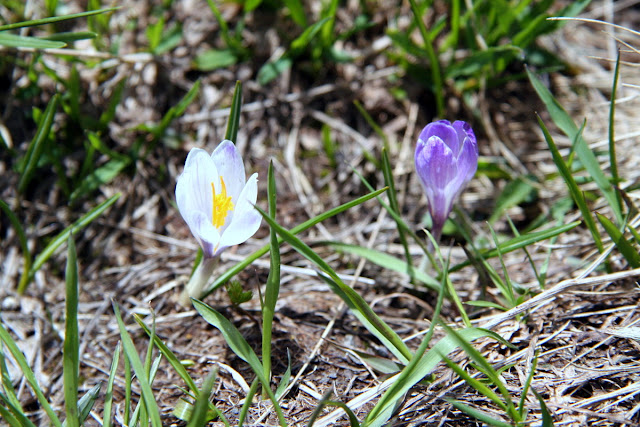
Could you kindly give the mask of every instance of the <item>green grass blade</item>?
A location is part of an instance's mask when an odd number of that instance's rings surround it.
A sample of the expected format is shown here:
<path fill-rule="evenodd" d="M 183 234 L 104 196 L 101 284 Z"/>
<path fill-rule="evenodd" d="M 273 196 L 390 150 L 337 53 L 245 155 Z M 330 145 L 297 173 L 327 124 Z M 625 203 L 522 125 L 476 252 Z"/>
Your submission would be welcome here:
<path fill-rule="evenodd" d="M 390 188 L 386 195 L 389 197 L 389 203 L 390 207 L 397 215 L 393 217 L 400 219 L 401 211 L 397 200 L 392 168 L 388 157 L 387 150 L 383 147 L 382 154 L 382 162 L 381 164 L 386 186 Z M 407 272 L 413 284 L 415 273 L 412 263 L 412 259 L 402 220 L 396 220 L 396 225 L 401 243 L 404 249 L 407 269 Z"/>
<path fill-rule="evenodd" d="M 0 46 L 19 48 L 44 49 L 48 49 L 65 48 L 66 42 L 47 40 L 35 37 L 21 36 L 5 33 L 0 33 Z"/>
<path fill-rule="evenodd" d="M 498 394 L 497 394 L 481 381 L 474 378 L 457 364 L 444 355 L 440 355 L 447 365 L 463 380 L 470 386 L 472 387 L 479 393 L 493 402 L 501 409 L 506 412 L 507 408 L 506 404 L 501 400 Z"/>
<path fill-rule="evenodd" d="M 0 346 L 0 370 L 2 382 L 2 389 L 7 395 L 2 395 L 5 402 L 15 408 L 19 408 L 18 413 L 24 414 L 19 400 L 15 392 L 12 380 L 9 375 L 8 366 L 7 368 L 6 359 L 3 350 L 3 346 Z"/>
<path fill-rule="evenodd" d="M 298 54 L 308 46 L 313 39 L 323 27 L 331 18 L 326 17 L 321 19 L 317 22 L 310 26 L 305 29 L 301 35 L 291 42 L 289 50 L 289 54 L 294 56 Z"/>
<path fill-rule="evenodd" d="M 36 258 L 29 275 L 29 279 L 23 287 L 18 289 L 18 293 L 23 293 L 27 285 L 36 273 L 42 266 L 67 239 L 68 239 L 69 235 L 77 233 L 98 217 L 116 201 L 117 201 L 121 194 L 119 192 L 85 214 L 73 224 L 58 234 Z"/>
<path fill-rule="evenodd" d="M 497 427 L 513 427 L 513 424 L 498 420 L 494 418 L 490 415 L 483 411 L 477 409 L 458 401 L 451 399 L 445 399 L 455 407 L 461 411 L 475 418 L 485 424 L 490 426 Z"/>
<path fill-rule="evenodd" d="M 327 281 L 327 277 L 319 276 L 329 283 L 333 283 L 337 286 L 333 290 L 339 289 L 338 295 L 342 297 L 350 306 L 354 314 L 358 313 L 367 321 L 363 324 L 371 331 L 384 337 L 387 343 L 391 344 L 388 348 L 406 362 L 411 359 L 412 354 L 406 345 L 394 331 L 380 318 L 375 314 L 367 302 L 351 288 L 344 284 L 332 268 L 317 254 L 307 245 L 299 239 L 291 232 L 285 229 L 278 224 L 263 211 L 260 208 L 256 207 L 263 217 L 264 220 L 288 243 L 299 253 L 309 260 L 317 265 L 331 280 Z"/>
<path fill-rule="evenodd" d="M 186 427 L 198 427 L 205 426 L 209 420 L 209 400 L 217 375 L 217 367 L 214 367 L 213 371 L 205 378 L 202 388 L 199 392 L 193 410 L 192 415 Z"/>
<path fill-rule="evenodd" d="M 544 277 L 541 276 L 531 255 L 527 247 L 524 247 L 523 250 L 541 289 L 544 289 Z M 520 236 L 520 233 L 510 217 L 507 216 L 507 221 L 511 230 L 515 237 Z M 497 245 L 497 239 L 494 239 Z M 546 267 L 544 267 L 546 271 Z"/>
<path fill-rule="evenodd" d="M 398 358 L 404 366 L 408 363 L 412 356 L 411 352 L 398 335 L 370 308 L 365 300 L 351 288 L 342 283 L 341 284 L 322 272 L 318 272 L 319 277 L 327 283 L 335 294 L 339 296 L 347 305 L 350 309 L 352 313 L 363 325 L 369 331 L 397 358 Z"/>
<path fill-rule="evenodd" d="M 503 258 L 499 245 L 498 238 L 495 232 L 491 226 L 490 231 L 495 244 L 498 251 L 498 257 L 503 270 L 504 282 L 500 290 L 509 303 L 511 308 L 517 305 L 512 283 L 510 278 L 509 273 Z"/>
<path fill-rule="evenodd" d="M 18 187 L 19 192 L 23 193 L 30 181 L 41 156 L 43 152 L 50 132 L 53 124 L 53 121 L 61 95 L 57 94 L 52 97 L 47 106 L 39 121 L 37 130 L 35 135 L 27 150 L 25 156 Z"/>
<path fill-rule="evenodd" d="M 288 358 L 287 368 L 280 381 L 275 392 L 275 396 L 279 401 L 281 399 L 286 389 L 290 382 L 291 378 L 291 358 L 289 350 L 287 348 L 287 360 Z"/>
<path fill-rule="evenodd" d="M 388 204 L 383 201 L 381 197 L 378 197 L 377 199 L 382 207 L 386 210 L 396 223 L 396 224 L 401 226 L 405 232 L 411 236 L 414 240 L 422 249 L 426 256 L 430 257 L 431 260 L 437 271 L 438 267 L 432 257 L 432 253 L 426 245 L 423 239 L 419 238 L 412 228 L 407 225 L 404 221 Z M 369 191 L 373 191 L 373 188 L 369 182 L 354 168 L 351 170 L 358 176 L 362 183 L 366 186 Z"/>
<path fill-rule="evenodd" d="M 16 405 L 11 399 L 4 394 L 0 393 L 0 400 L 6 405 L 6 409 L 4 406 L 0 405 L 0 418 L 8 423 L 13 427 L 36 427 L 27 417 L 24 412 L 22 408 L 19 404 Z"/>
<path fill-rule="evenodd" d="M 239 331 L 231 322 L 218 312 L 204 303 L 198 300 L 192 299 L 194 307 L 207 322 L 217 328 L 221 332 L 232 351 L 243 360 L 248 363 L 262 382 L 267 382 L 262 372 L 262 366 L 258 357 Z"/>
<path fill-rule="evenodd" d="M 66 288 L 66 305 L 65 328 L 65 336 L 63 348 L 63 376 L 66 419 L 66 427 L 80 427 L 80 417 L 78 405 L 79 348 L 79 332 L 77 315 L 78 309 L 78 271 L 76 250 L 73 236 L 70 234 L 67 241 Z"/>
<path fill-rule="evenodd" d="M 351 201 L 316 216 L 291 229 L 291 233 L 296 234 L 306 230 L 323 221 L 382 194 L 388 188 L 383 188 Z M 205 297 L 225 283 L 257 259 L 269 251 L 270 245 L 269 243 L 247 257 L 217 278 L 210 289 L 206 292 Z M 280 245 L 283 241 L 280 237 L 278 241 Z"/>
<path fill-rule="evenodd" d="M 377 265 L 386 269 L 394 271 L 403 274 L 407 274 L 408 267 L 406 262 L 389 254 L 372 249 L 355 245 L 339 242 L 325 241 L 316 243 L 319 245 L 325 244 L 331 246 L 337 250 L 360 256 Z M 415 268 L 414 273 L 414 278 L 423 283 L 429 288 L 439 292 L 442 284 L 421 270 Z"/>
<path fill-rule="evenodd" d="M 534 88 L 545 105 L 553 121 L 574 143 L 574 150 L 587 171 L 596 183 L 615 215 L 617 224 L 621 225 L 623 221 L 622 207 L 613 187 L 604 174 L 596 157 L 583 138 L 581 130 L 576 125 L 568 114 L 551 93 L 535 75 L 534 73 L 527 69 L 527 73 Z M 551 137 L 547 138 L 545 134 L 548 143 Z"/>
<path fill-rule="evenodd" d="M 397 379 L 387 392 L 384 393 L 370 412 L 365 420 L 364 424 L 368 426 L 376 427 L 387 421 L 391 415 L 398 402 L 402 399 L 406 392 L 403 388 L 412 377 L 419 363 L 423 358 L 427 349 L 431 342 L 437 321 L 438 321 L 444 300 L 444 291 L 445 287 L 443 282 L 436 304 L 433 317 L 428 330 L 410 362 L 397 377 Z M 409 384 L 409 388 L 413 386 L 413 384 Z M 416 382 L 422 380 L 419 378 Z"/>
<path fill-rule="evenodd" d="M 281 426 L 286 426 L 287 424 L 281 409 L 275 396 L 269 386 L 269 381 L 264 375 L 262 364 L 256 354 L 238 330 L 228 319 L 206 304 L 199 300 L 192 299 L 193 306 L 204 319 L 210 324 L 215 327 L 221 332 L 229 346 L 236 355 L 248 363 L 264 387 L 263 388 L 268 395 L 274 406 Z"/>
<path fill-rule="evenodd" d="M 113 386 L 118 367 L 120 357 L 121 349 L 121 345 L 120 340 L 116 346 L 109 373 L 109 379 L 108 377 L 107 387 L 105 391 L 104 403 L 103 416 L 103 427 L 111 427 L 112 423 L 112 418 L 111 411 L 113 403 Z"/>
<path fill-rule="evenodd" d="M 0 208 L 9 219 L 18 237 L 22 252 L 24 265 L 18 286 L 18 289 L 22 289 L 28 281 L 30 271 L 32 263 L 32 256 L 28 244 L 27 238 L 23 228 L 19 220 L 7 203 L 0 199 Z"/>
<path fill-rule="evenodd" d="M 198 392 L 198 387 L 189 374 L 184 365 L 170 348 L 163 342 L 161 338 L 154 334 L 144 322 L 140 315 L 134 313 L 133 318 L 149 337 L 153 339 L 154 344 L 159 350 L 163 357 L 167 360 L 174 370 L 181 378 L 186 383 L 189 390 L 196 397 Z M 210 408 L 227 426 L 228 423 L 224 416 L 213 403 L 210 403 Z"/>
<path fill-rule="evenodd" d="M 618 170 L 615 141 L 615 106 L 619 77 L 620 55 L 620 51 L 618 51 L 614 73 L 614 78 L 612 88 L 610 104 L 609 125 L 609 131 L 608 135 L 609 143 L 609 153 L 610 167 L 612 179 L 615 188 L 619 206 L 622 206 L 622 202 L 619 188 L 620 178 Z"/>
<path fill-rule="evenodd" d="M 235 86 L 234 93 L 230 110 L 230 114 L 228 119 L 226 132 L 225 135 L 225 139 L 229 140 L 235 143 L 237 142 L 237 136 L 239 128 L 240 117 L 241 113 L 242 101 L 242 82 L 238 80 Z"/>
<path fill-rule="evenodd" d="M 284 5 L 286 6 L 290 13 L 291 17 L 297 25 L 303 28 L 307 27 L 307 19 L 304 11 L 304 7 L 302 3 L 298 0 L 283 0 Z"/>
<path fill-rule="evenodd" d="M 511 396 L 504 383 L 493 367 L 481 353 L 474 347 L 458 332 L 441 321 L 441 324 L 448 334 L 452 336 L 457 343 L 473 361 L 490 382 L 498 389 L 503 398 L 504 406 L 501 406 L 505 411 L 509 417 L 515 421 L 519 421 L 519 415 L 516 408 L 511 400 Z M 505 345 L 512 347 L 510 344 L 500 337 L 498 340 Z"/>
<path fill-rule="evenodd" d="M 155 400 L 151 386 L 145 369 L 139 357 L 131 337 L 127 331 L 124 323 L 122 319 L 118 305 L 114 302 L 113 306 L 120 333 L 122 343 L 126 357 L 130 362 L 136 375 L 137 376 L 145 406 L 151 419 L 151 425 L 154 427 L 162 427 L 159 409 Z"/>
<path fill-rule="evenodd" d="M 135 409 L 132 415 L 130 424 L 134 426 L 138 425 L 140 420 L 146 425 L 148 425 L 149 416 L 146 404 L 144 399 L 139 400 Z M 160 355 L 152 362 L 154 363 L 149 362 L 148 365 L 143 365 L 143 368 L 149 371 L 148 380 L 149 385 L 153 384 L 162 356 Z"/>
<path fill-rule="evenodd" d="M 6 408 L 5 407 L 0 405 L 0 418 L 7 423 L 7 425 L 11 426 L 12 427 L 23 427 L 23 426 L 17 418 L 13 416 L 12 412 L 8 411 L 10 410 Z M 1 393 L 0 395 L 0 399 L 1 401 L 4 397 Z"/>
<path fill-rule="evenodd" d="M 532 363 L 529 374 L 528 374 L 524 385 L 522 389 L 521 396 L 518 407 L 518 411 L 522 420 L 525 416 L 525 407 L 526 397 L 529 390 L 531 386 L 531 383 L 535 374 L 537 368 L 538 358 L 538 352 L 536 352 L 533 358 Z"/>
<path fill-rule="evenodd" d="M 99 383 L 94 386 L 78 400 L 77 404 L 79 412 L 79 417 L 80 425 L 83 425 L 90 413 L 90 412 L 99 396 L 100 396 L 101 384 Z"/>
<path fill-rule="evenodd" d="M 600 252 L 604 251 L 599 231 L 596 226 L 595 221 L 582 192 L 580 190 L 568 166 L 563 159 L 548 130 L 538 115 L 538 121 L 551 152 L 554 162 L 566 184 L 571 196 L 581 212 L 585 224 L 590 231 L 595 242 Z"/>
<path fill-rule="evenodd" d="M 262 335 L 262 361 L 264 372 L 264 376 L 268 379 L 269 384 L 263 386 L 269 387 L 271 376 L 271 346 L 273 319 L 280 290 L 280 265 L 281 263 L 278 236 L 275 230 L 271 227 L 270 232 L 270 268 L 265 289 L 264 302 L 262 309 L 263 314 Z M 275 219 L 277 210 L 276 205 L 277 199 L 275 178 L 273 168 L 273 162 L 270 162 L 268 172 L 268 188 L 267 195 L 269 210 L 269 215 Z"/>
<path fill-rule="evenodd" d="M 12 24 L 0 26 L 0 31 L 12 30 L 25 27 L 29 27 L 48 24 L 59 22 L 72 19 L 91 16 L 108 12 L 114 11 L 120 8 L 116 7 L 110 7 L 112 8 L 107 8 L 74 14 L 67 15 L 47 18 L 35 20 L 24 21 Z"/>
<path fill-rule="evenodd" d="M 389 408 L 393 408 L 398 400 L 402 398 L 412 387 L 432 372 L 441 360 L 440 354 L 448 354 L 459 346 L 452 336 L 447 336 L 436 343 L 432 348 L 416 361 L 416 363 L 409 366 L 399 374 L 397 379 L 392 386 L 382 396 L 376 406 L 367 417 L 364 425 L 368 427 L 381 426 L 386 422 L 385 416 L 388 412 Z M 494 333 L 489 331 L 476 328 L 468 328 L 460 331 L 460 334 L 466 339 L 470 341 L 482 337 L 490 336 L 495 337 Z"/>
<path fill-rule="evenodd" d="M 238 427 L 243 427 L 244 423 L 249 411 L 252 402 L 257 390 L 260 383 L 257 377 L 252 383 L 248 392 L 245 397 L 244 402 L 240 410 L 238 421 Z"/>
<path fill-rule="evenodd" d="M 36 397 L 40 405 L 47 415 L 52 425 L 56 427 L 62 427 L 62 425 L 46 398 L 44 394 L 40 388 L 34 373 L 29 366 L 26 359 L 9 333 L 0 321 L 0 339 L 8 349 L 9 351 L 20 368 L 27 382 L 30 386 Z"/>
<path fill-rule="evenodd" d="M 581 221 L 575 221 L 568 224 L 552 227 L 546 230 L 524 234 L 513 238 L 505 242 L 501 243 L 499 252 L 497 248 L 481 251 L 480 252 L 482 259 L 489 259 L 495 257 L 500 253 L 505 254 L 553 237 L 570 230 L 581 224 Z M 471 261 L 465 261 L 450 268 L 449 272 L 455 272 L 471 264 Z"/>
<path fill-rule="evenodd" d="M 636 268 L 640 267 L 640 254 L 637 249 L 632 246 L 627 240 L 622 232 L 606 217 L 599 213 L 595 213 L 597 218 L 616 246 L 632 268 Z"/>
<path fill-rule="evenodd" d="M 175 371 L 187 385 L 190 391 L 195 394 L 198 390 L 197 386 L 183 365 L 178 358 L 157 335 L 153 335 L 153 339 L 154 345 L 158 348 L 160 352 L 167 360 Z M 152 337 L 152 332 L 137 313 L 133 315 L 134 319 L 150 338 Z"/>
<path fill-rule="evenodd" d="M 534 389 L 532 387 L 532 391 L 538 400 L 540 405 L 542 417 L 542 427 L 553 427 L 554 423 L 551 415 L 542 396 Z"/>

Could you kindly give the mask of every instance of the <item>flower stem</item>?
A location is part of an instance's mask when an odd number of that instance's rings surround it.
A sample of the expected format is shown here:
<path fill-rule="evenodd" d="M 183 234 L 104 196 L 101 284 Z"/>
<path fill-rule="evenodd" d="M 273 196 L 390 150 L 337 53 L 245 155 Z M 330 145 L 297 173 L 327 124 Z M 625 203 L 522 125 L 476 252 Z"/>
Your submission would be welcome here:
<path fill-rule="evenodd" d="M 218 265 L 219 257 L 211 257 L 213 258 L 204 257 L 193 273 L 189 281 L 180 296 L 179 303 L 184 306 L 187 307 L 191 306 L 190 298 L 200 299 L 205 295 L 207 290 L 206 287 L 216 266 Z"/>

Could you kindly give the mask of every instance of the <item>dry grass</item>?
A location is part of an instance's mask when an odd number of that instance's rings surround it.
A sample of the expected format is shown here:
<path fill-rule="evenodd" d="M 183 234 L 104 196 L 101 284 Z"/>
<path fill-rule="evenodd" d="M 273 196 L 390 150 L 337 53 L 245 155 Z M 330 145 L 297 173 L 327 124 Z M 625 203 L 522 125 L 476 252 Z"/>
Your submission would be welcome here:
<path fill-rule="evenodd" d="M 107 59 L 100 70 L 78 67 L 84 85 L 88 87 L 87 107 L 101 111 L 120 77 L 127 78 L 126 98 L 108 132 L 115 149 L 125 151 L 133 142 L 135 125 L 156 120 L 199 78 L 202 83 L 201 96 L 174 125 L 178 145 L 169 139 L 95 195 L 98 201 L 120 191 L 124 196 L 101 218 L 76 237 L 80 259 L 81 372 L 85 389 L 105 379 L 119 335 L 111 307 L 112 300 L 124 307 L 126 324 L 135 325 L 131 314 L 156 315 L 157 333 L 180 358 L 193 360 L 192 377 L 202 379 L 215 363 L 221 369 L 214 400 L 233 423 L 253 374 L 228 348 L 222 337 L 192 310 L 180 308 L 176 299 L 192 268 L 196 246 L 174 205 L 174 185 L 189 147 L 212 149 L 223 137 L 234 80 L 244 80 L 244 107 L 237 144 L 249 169 L 261 177 L 259 203 L 263 204 L 268 160 L 275 160 L 280 223 L 289 228 L 308 218 L 365 193 L 352 167 L 380 186 L 382 179 L 362 153 L 378 153 L 382 144 L 351 103 L 358 99 L 388 134 L 404 219 L 418 229 L 426 208 L 412 165 L 413 142 L 421 127 L 433 118 L 426 93 L 408 79 L 403 85 L 410 97 L 402 101 L 392 97 L 388 76 L 398 72 L 374 46 L 385 43 L 381 36 L 346 47 L 362 54 L 355 64 L 331 65 L 318 76 L 292 72 L 265 89 L 254 82 L 256 68 L 278 48 L 278 35 L 264 22 L 248 22 L 247 39 L 264 49 L 264 56 L 227 70 L 199 74 L 191 69 L 190 58 L 214 41 L 218 26 L 202 11 L 206 2 L 183 1 L 174 19 L 181 21 L 187 37 L 176 51 L 155 58 L 142 55 Z M 553 247 L 546 289 L 511 311 L 500 313 L 481 310 L 474 313 L 474 324 L 494 330 L 516 346 L 513 350 L 486 339 L 475 344 L 492 363 L 508 367 L 503 376 L 514 396 L 518 397 L 536 351 L 540 361 L 531 386 L 544 397 L 557 425 L 639 425 L 640 408 L 637 282 L 640 270 L 630 270 L 616 251 L 607 250 L 612 273 L 607 274 L 586 229 L 579 228 L 561 236 Z M 389 356 L 293 251 L 284 246 L 282 287 L 274 327 L 274 374 L 283 375 L 289 353 L 296 380 L 282 406 L 291 425 L 304 425 L 322 395 L 331 389 L 336 399 L 348 403 L 359 416 L 365 414 L 392 380 L 373 372 L 359 357 L 357 351 Z M 15 294 L 21 263 L 18 240 L 4 217 L 0 222 L 1 248 L 0 293 L 2 321 L 15 336 L 56 408 L 62 409 L 62 344 L 64 305 L 64 251 L 60 251 L 37 275 L 24 297 Z M 550 75 L 550 86 L 577 122 L 587 116 L 586 138 L 597 150 L 606 143 L 611 74 L 612 40 L 598 24 L 574 22 L 543 41 L 574 67 L 573 75 Z M 481 119 L 476 121 L 481 155 L 501 157 L 515 172 L 529 171 L 540 177 L 557 172 L 533 116 L 544 109 L 525 80 L 480 93 L 475 100 Z M 432 315 L 436 294 L 413 288 L 406 279 L 358 259 L 319 248 L 319 252 L 341 273 L 354 276 L 353 285 L 401 337 L 416 336 L 408 343 L 415 348 Z M 16 207 L 34 245 L 61 230 L 96 201 L 91 199 L 82 206 L 68 206 L 49 175 L 24 198 L 17 201 L 15 163 L 6 152 L 0 156 L 0 198 Z M 461 426 L 477 424 L 442 400 L 449 396 L 493 412 L 491 405 L 441 364 L 432 383 L 415 387 L 398 410 L 391 426 Z M 314 228 L 304 235 L 304 241 L 339 240 L 402 255 L 393 220 L 373 201 Z M 626 52 L 616 124 L 620 171 L 631 200 L 640 178 L 638 138 L 639 124 L 637 52 Z M 478 178 L 463 195 L 461 204 L 475 220 L 475 232 L 489 235 L 484 224 L 505 181 Z M 205 301 L 226 314 L 256 349 L 261 341 L 257 297 L 239 309 L 231 306 L 224 291 L 217 291 Z M 113 20 L 122 32 L 122 53 L 135 54 L 150 4 L 141 0 L 128 0 Z M 5 107 L 3 121 L 17 147 L 24 147 L 34 129 L 19 118 L 28 106 L 10 97 L 23 76 L 13 75 L 10 90 L 0 90 Z M 170 413 L 182 395 L 180 378 L 164 363 L 153 386 L 167 425 L 177 421 Z M 507 212 L 517 223 L 525 224 L 567 193 L 558 179 L 540 184 L 538 199 L 532 205 Z M 463 301 L 481 298 L 480 278 L 470 266 L 451 277 Z M 512 278 L 524 287 L 535 287 L 535 277 L 522 253 L 513 253 L 504 258 Z M 253 240 L 222 255 L 221 271 L 268 241 L 265 226 Z M 268 263 L 257 262 L 237 277 L 246 289 L 256 290 L 266 282 Z M 326 123 L 340 148 L 338 166 L 332 169 L 322 151 L 320 127 Z M 277 423 L 268 403 L 258 402 L 252 408 L 248 425 L 273 425 Z M 614 10 L 615 23 L 632 28 L 640 22 L 636 2 Z M 341 411 L 327 410 L 317 425 L 347 425 Z M 62 75 L 69 74 L 69 62 L 47 54 L 45 62 Z M 594 2 L 588 17 L 609 20 L 604 2 Z M 448 322 L 460 322 L 455 306 L 446 303 L 442 314 Z M 615 36 L 632 46 L 640 46 L 638 37 L 616 29 Z M 382 2 L 372 20 L 380 24 L 393 6 Z M 133 325 L 130 331 L 142 352 L 147 336 Z M 39 411 L 22 382 L 20 386 L 25 407 Z M 354 2 L 349 2 L 337 25 L 349 25 Z M 530 249 L 535 260 L 543 260 L 548 246 L 544 243 Z M 451 117 L 472 118 L 452 100 Z M 116 376 L 116 403 L 123 400 L 123 378 Z M 42 103 L 52 93 L 53 83 L 42 81 Z M 238 10 L 226 4 L 222 12 L 232 22 Z M 102 410 L 99 403 L 88 424 L 98 425 Z M 453 244 L 452 260 L 463 261 L 466 255 Z M 137 29 L 123 29 L 128 18 L 139 17 Z M 537 400 L 530 395 L 527 406 L 539 417 Z M 601 200 L 594 202 L 594 210 L 608 211 Z M 496 224 L 497 230 L 508 230 L 505 220 Z M 554 133 L 562 148 L 570 143 Z M 580 219 L 576 210 L 566 220 Z M 453 359 L 466 364 L 463 353 Z"/>

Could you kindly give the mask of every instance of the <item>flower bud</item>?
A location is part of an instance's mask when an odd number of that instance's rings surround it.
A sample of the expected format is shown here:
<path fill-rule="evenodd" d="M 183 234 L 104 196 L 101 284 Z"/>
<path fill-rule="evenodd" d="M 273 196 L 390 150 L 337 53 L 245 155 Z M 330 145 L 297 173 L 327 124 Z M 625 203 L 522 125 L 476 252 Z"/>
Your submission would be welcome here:
<path fill-rule="evenodd" d="M 437 242 L 440 238 L 443 226 L 451 211 L 455 200 L 463 190 L 476 172 L 478 163 L 478 151 L 476 138 L 469 124 L 463 121 L 456 121 L 452 124 L 446 120 L 441 120 L 429 124 L 422 130 L 417 143 L 415 154 L 415 166 L 427 199 L 429 211 L 433 222 L 432 233 Z"/>

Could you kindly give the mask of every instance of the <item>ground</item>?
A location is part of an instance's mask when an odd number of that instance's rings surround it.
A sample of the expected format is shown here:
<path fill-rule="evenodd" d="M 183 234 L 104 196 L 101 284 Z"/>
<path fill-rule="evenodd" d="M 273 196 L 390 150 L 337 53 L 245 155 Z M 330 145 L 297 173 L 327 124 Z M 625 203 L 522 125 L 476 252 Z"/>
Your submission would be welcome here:
<path fill-rule="evenodd" d="M 33 105 L 43 109 L 60 84 L 44 73 L 37 82 L 38 96 L 26 97 L 30 85 L 24 67 L 2 65 L 2 129 L 16 152 L 0 151 L 0 198 L 13 208 L 26 230 L 31 251 L 37 255 L 46 242 L 98 203 L 117 193 L 123 194 L 106 213 L 74 236 L 79 254 L 82 391 L 106 380 L 119 335 L 111 304 L 118 304 L 141 355 L 148 338 L 132 317 L 137 313 L 150 325 L 154 316 L 158 335 L 179 358 L 193 361 L 188 370 L 198 383 L 216 366 L 219 370 L 213 401 L 234 424 L 254 373 L 232 352 L 220 334 L 192 309 L 178 305 L 178 296 L 193 267 L 197 246 L 175 205 L 175 183 L 190 147 L 213 150 L 224 136 L 236 79 L 243 83 L 243 106 L 237 144 L 249 173 L 260 174 L 258 205 L 266 207 L 267 167 L 273 160 L 278 192 L 278 222 L 289 229 L 314 216 L 368 193 L 354 169 L 378 189 L 384 186 L 382 175 L 368 158 L 379 158 L 384 142 L 354 105 L 357 100 L 386 134 L 403 219 L 418 233 L 428 208 L 413 168 L 414 143 L 421 128 L 435 118 L 434 100 L 430 92 L 385 56 L 385 23 L 396 11 L 394 2 L 382 2 L 372 8 L 371 27 L 343 45 L 358 58 L 351 63 L 330 63 L 318 68 L 303 62 L 267 85 L 257 83 L 257 70 L 284 44 L 287 22 L 278 10 L 251 15 L 242 34 L 253 55 L 235 65 L 207 72 L 196 69 L 192 60 L 209 47 L 219 45 L 220 29 L 205 1 L 176 1 L 166 22 L 182 24 L 183 38 L 173 50 L 156 55 L 144 54 L 145 31 L 157 6 L 142 0 L 126 0 L 113 16 L 103 45 L 119 44 L 118 55 L 89 64 L 53 54 L 43 54 L 41 64 L 67 80 L 75 62 L 82 88 L 81 108 L 86 116 L 100 117 L 123 80 L 124 96 L 102 136 L 112 150 L 126 154 L 139 140 L 148 142 L 147 149 L 110 182 L 72 204 L 58 185 L 55 168 L 41 168 L 26 192 L 18 195 L 17 153 L 24 153 L 37 128 L 29 117 Z M 474 341 L 476 348 L 499 369 L 515 399 L 519 397 L 536 353 L 539 361 L 531 385 L 544 399 L 557 425 L 639 425 L 640 399 L 637 330 L 638 270 L 632 269 L 607 239 L 608 261 L 600 257 L 584 225 L 528 248 L 532 259 L 540 266 L 551 251 L 546 284 L 542 291 L 523 251 L 504 255 L 509 278 L 533 294 L 516 309 L 505 311 L 468 307 L 474 325 L 492 329 L 513 345 L 513 349 L 487 338 Z M 295 380 L 282 404 L 289 425 L 305 425 L 325 392 L 332 391 L 334 400 L 353 403 L 354 413 L 362 419 L 380 396 L 373 392 L 387 378 L 365 363 L 359 352 L 392 357 L 315 274 L 311 264 L 286 245 L 282 246 L 282 287 L 274 323 L 273 354 L 274 386 L 283 377 L 289 362 Z M 555 126 L 526 77 L 475 92 L 466 104 L 448 90 L 446 118 L 468 120 L 477 132 L 481 158 L 536 181 L 536 197 L 506 211 L 493 225 L 498 233 L 509 233 L 507 214 L 521 230 L 567 195 L 535 116 L 539 113 L 565 155 L 571 143 Z M 340 273 L 357 277 L 350 283 L 377 312 L 414 350 L 430 324 L 438 294 L 410 283 L 408 278 L 322 244 L 325 240 L 352 243 L 403 257 L 395 222 L 374 199 L 317 225 L 300 236 Z M 23 296 L 16 292 L 22 269 L 20 242 L 7 217 L 0 217 L 1 319 L 16 339 L 55 409 L 63 410 L 61 345 L 64 332 L 64 270 L 66 250 L 60 250 L 38 271 Z M 584 136 L 594 150 L 606 150 L 613 67 L 617 44 L 602 23 L 570 22 L 559 31 L 539 39 L 540 45 L 561 56 L 570 68 L 541 76 L 578 125 L 587 118 Z M 444 364 L 439 364 L 430 380 L 410 391 L 388 425 L 480 425 L 445 401 L 452 397 L 502 417 L 488 400 L 473 390 Z M 637 52 L 625 51 L 615 124 L 620 175 L 630 200 L 636 201 L 638 147 Z M 204 300 L 229 318 L 257 351 L 261 342 L 259 290 L 264 288 L 269 269 L 267 255 L 235 277 L 255 297 L 237 308 L 221 288 Z M 472 221 L 473 232 L 492 241 L 487 223 L 508 180 L 484 175 L 473 180 L 458 202 Z M 164 360 L 153 385 L 166 425 L 184 424 L 171 413 L 184 394 L 179 376 Z M 606 20 L 630 28 L 638 27 L 640 12 L 633 2 L 594 1 L 581 17 Z M 450 275 L 462 301 L 500 298 L 471 265 Z M 143 124 L 157 123 L 188 91 L 198 79 L 201 85 L 198 96 L 160 139 L 151 143 Z M 251 240 L 222 254 L 218 274 L 269 242 L 265 223 Z M 277 420 L 267 401 L 255 401 L 249 413 L 248 425 L 277 425 Z M 460 236 L 445 235 L 441 246 L 454 265 L 467 259 Z M 350 26 L 357 17 L 359 3 L 348 0 L 338 15 L 336 32 Z M 328 407 L 314 425 L 348 425 L 342 411 Z M 24 389 L 20 397 L 36 423 L 46 424 L 36 400 Z M 219 9 L 229 23 L 237 24 L 242 7 L 224 2 Z M 456 306 L 446 301 L 441 316 L 452 325 L 463 326 Z M 115 381 L 116 422 L 121 414 L 125 383 L 120 372 Z M 65 159 L 65 168 L 80 169 L 85 151 L 74 149 Z M 323 147 L 323 125 L 337 148 L 334 164 Z M 541 420 L 538 400 L 531 394 L 526 398 L 534 420 Z M 15 55 L 27 63 L 33 59 L 33 52 L 4 49 L 3 55 Z M 86 425 L 100 425 L 102 406 L 99 399 Z M 615 36 L 638 47 L 638 36 L 618 29 Z M 590 208 L 608 215 L 610 211 L 603 199 L 594 199 Z M 562 223 L 581 219 L 580 210 L 571 206 Z M 87 60 L 92 44 L 78 45 L 78 57 Z M 465 367 L 469 359 L 460 350 L 450 356 Z M 81 11 L 81 2 L 68 1 L 68 13 Z M 421 251 L 417 245 L 409 246 L 418 265 Z M 636 212 L 631 213 L 630 224 L 637 225 Z M 490 263 L 502 273 L 498 258 Z M 20 376 L 11 365 L 12 379 Z M 66 134 L 56 142 L 64 147 Z M 436 339 L 446 334 L 437 328 Z"/>

